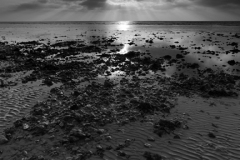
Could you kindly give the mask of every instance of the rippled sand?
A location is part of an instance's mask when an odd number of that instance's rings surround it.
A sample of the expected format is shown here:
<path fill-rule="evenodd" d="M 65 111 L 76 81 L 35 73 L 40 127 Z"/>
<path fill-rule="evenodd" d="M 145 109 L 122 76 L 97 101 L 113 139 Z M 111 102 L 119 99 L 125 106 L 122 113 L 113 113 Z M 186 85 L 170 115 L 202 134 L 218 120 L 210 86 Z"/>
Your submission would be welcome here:
<path fill-rule="evenodd" d="M 1 88 L 0 91 L 0 134 L 2 133 L 4 129 L 11 126 L 15 120 L 16 120 L 28 115 L 30 111 L 32 106 L 36 104 L 39 101 L 45 100 L 48 96 L 49 92 L 52 87 L 43 86 L 39 85 L 41 84 L 39 81 L 37 82 L 26 84 L 21 84 L 17 86 L 9 88 Z"/>
<path fill-rule="evenodd" d="M 187 121 L 188 129 L 178 129 L 172 134 L 159 137 L 153 133 L 153 124 L 150 117 L 148 123 L 135 122 L 121 127 L 117 125 L 108 125 L 109 132 L 113 139 L 112 141 L 106 141 L 100 145 L 106 146 L 109 145 L 114 146 L 123 143 L 128 139 L 132 140 L 130 147 L 125 148 L 122 150 L 131 156 L 130 160 L 144 160 L 141 154 L 145 151 L 148 151 L 162 155 L 167 160 L 199 160 L 203 159 L 210 160 L 223 160 L 230 159 L 235 160 L 240 159 L 240 130 L 239 126 L 240 112 L 240 99 L 203 99 L 198 97 L 192 98 L 179 97 L 177 106 L 172 110 L 172 114 L 168 117 L 169 119 L 177 117 L 183 121 Z M 107 151 L 105 155 L 105 159 L 121 159 L 115 151 Z M 208 136 L 209 132 L 213 132 L 216 136 L 216 138 L 211 138 Z M 180 136 L 180 139 L 174 139 L 174 133 Z M 155 138 L 154 142 L 148 140 L 149 137 Z M 143 146 L 150 143 L 150 147 Z M 97 157 L 94 157 L 90 160 L 97 159 Z"/>

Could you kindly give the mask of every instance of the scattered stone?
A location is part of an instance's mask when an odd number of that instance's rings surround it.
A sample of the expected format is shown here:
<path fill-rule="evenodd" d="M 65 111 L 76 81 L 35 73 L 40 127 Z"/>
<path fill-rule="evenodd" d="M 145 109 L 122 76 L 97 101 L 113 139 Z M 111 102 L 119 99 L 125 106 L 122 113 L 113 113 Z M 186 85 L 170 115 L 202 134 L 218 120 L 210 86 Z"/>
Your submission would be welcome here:
<path fill-rule="evenodd" d="M 234 66 L 236 64 L 235 60 L 231 60 L 227 62 L 229 63 L 228 64 L 232 66 Z"/>
<path fill-rule="evenodd" d="M 149 141 L 154 142 L 156 140 L 154 138 L 149 136 L 147 139 Z"/>
<path fill-rule="evenodd" d="M 147 152 L 144 152 L 143 157 L 147 158 L 145 159 L 148 160 L 161 160 L 164 158 L 158 154 L 153 153 L 149 152 L 145 151 Z"/>
<path fill-rule="evenodd" d="M 122 157 L 126 157 L 128 155 L 123 151 L 118 151 L 117 155 Z"/>
<path fill-rule="evenodd" d="M 161 137 L 162 135 L 167 133 L 168 134 L 169 134 L 177 128 L 180 128 L 181 126 L 181 122 L 176 120 L 177 121 L 169 120 L 160 119 L 157 123 L 154 124 L 154 133 L 155 133 Z"/>
<path fill-rule="evenodd" d="M 184 56 L 180 54 L 177 54 L 176 57 L 177 59 L 181 59 L 185 57 Z"/>
<path fill-rule="evenodd" d="M 210 138 L 216 138 L 215 134 L 211 132 L 209 132 L 208 135 Z"/>
<path fill-rule="evenodd" d="M 179 135 L 174 135 L 174 137 L 172 138 L 177 139 L 181 139 Z"/>
<path fill-rule="evenodd" d="M 143 145 L 147 148 L 153 147 L 152 146 L 152 145 L 148 143 L 146 143 Z"/>
<path fill-rule="evenodd" d="M 0 135 L 0 145 L 6 144 L 8 141 L 8 140 L 4 135 Z"/>

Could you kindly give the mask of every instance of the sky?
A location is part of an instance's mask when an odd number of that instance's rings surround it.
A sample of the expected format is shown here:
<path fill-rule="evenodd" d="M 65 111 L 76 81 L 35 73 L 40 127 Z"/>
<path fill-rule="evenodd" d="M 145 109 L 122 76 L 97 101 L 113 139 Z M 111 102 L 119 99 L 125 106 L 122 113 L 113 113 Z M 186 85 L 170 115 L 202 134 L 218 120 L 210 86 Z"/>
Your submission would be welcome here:
<path fill-rule="evenodd" d="M 240 21 L 240 0 L 0 0 L 0 21 Z"/>

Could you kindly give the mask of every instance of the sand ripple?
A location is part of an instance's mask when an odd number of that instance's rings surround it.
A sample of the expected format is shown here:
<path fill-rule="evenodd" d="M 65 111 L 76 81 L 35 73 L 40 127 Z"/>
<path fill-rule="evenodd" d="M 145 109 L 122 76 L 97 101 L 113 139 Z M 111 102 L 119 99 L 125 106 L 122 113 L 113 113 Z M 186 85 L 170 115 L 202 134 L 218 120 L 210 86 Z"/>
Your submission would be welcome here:
<path fill-rule="evenodd" d="M 123 126 L 113 125 L 109 125 L 109 132 L 113 139 L 105 142 L 105 145 L 109 145 L 116 147 L 119 143 L 123 143 L 127 139 L 135 139 L 130 146 L 123 149 L 122 150 L 129 155 L 131 160 L 143 160 L 142 154 L 146 151 L 148 151 L 159 154 L 165 157 L 166 160 L 191 160 L 189 159 L 198 160 L 225 160 L 227 159 L 236 160 L 240 159 L 240 130 L 239 126 L 240 122 L 240 116 L 239 99 L 207 99 L 198 98 L 190 99 L 181 97 L 178 101 L 178 105 L 172 110 L 172 113 L 169 118 L 177 117 L 183 120 L 188 120 L 187 125 L 189 126 L 189 130 L 180 129 L 175 131 L 175 134 L 180 135 L 181 139 L 174 139 L 174 134 L 168 135 L 164 135 L 163 137 L 159 137 L 153 133 L 153 127 L 151 122 L 145 123 L 137 122 Z M 117 156 L 117 151 L 111 150 L 113 151 L 107 151 L 104 158 L 107 159 L 124 159 L 124 158 Z M 210 138 L 208 135 L 209 131 L 215 134 L 217 138 Z M 149 136 L 155 138 L 154 142 L 147 141 Z M 143 145 L 147 143 L 152 145 L 148 148 Z"/>
<path fill-rule="evenodd" d="M 34 83 L 25 85 L 21 85 L 8 89 L 10 88 L 1 88 L 0 91 L 0 135 L 6 127 L 10 127 L 15 120 L 20 118 L 24 116 L 27 116 L 30 111 L 32 106 L 38 102 L 43 100 L 48 96 L 49 90 L 51 88 L 44 86 L 39 86 L 39 83 Z"/>

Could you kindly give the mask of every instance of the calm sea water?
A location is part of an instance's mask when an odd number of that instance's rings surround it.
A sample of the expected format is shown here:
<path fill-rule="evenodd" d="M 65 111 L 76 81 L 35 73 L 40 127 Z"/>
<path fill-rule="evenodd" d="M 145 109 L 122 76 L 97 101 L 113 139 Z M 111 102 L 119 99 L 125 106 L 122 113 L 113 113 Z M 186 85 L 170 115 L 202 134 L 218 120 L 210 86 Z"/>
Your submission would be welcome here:
<path fill-rule="evenodd" d="M 225 32 L 233 32 L 240 33 L 240 21 L 234 22 L 186 22 L 188 21 L 181 22 L 173 21 L 175 22 L 167 21 L 130 21 L 108 22 L 102 21 L 98 22 L 92 21 L 87 22 L 0 22 L 0 31 L 1 41 L 5 41 L 5 40 L 9 42 L 14 41 L 24 41 L 44 39 L 48 39 L 53 42 L 59 39 L 68 40 L 72 40 L 77 39 L 85 32 L 87 32 L 86 36 L 97 35 L 111 36 L 113 32 L 122 31 L 122 37 L 128 35 L 128 31 L 144 31 L 148 32 L 161 31 L 202 31 Z M 61 38 L 56 38 L 57 36 L 61 36 Z"/>

